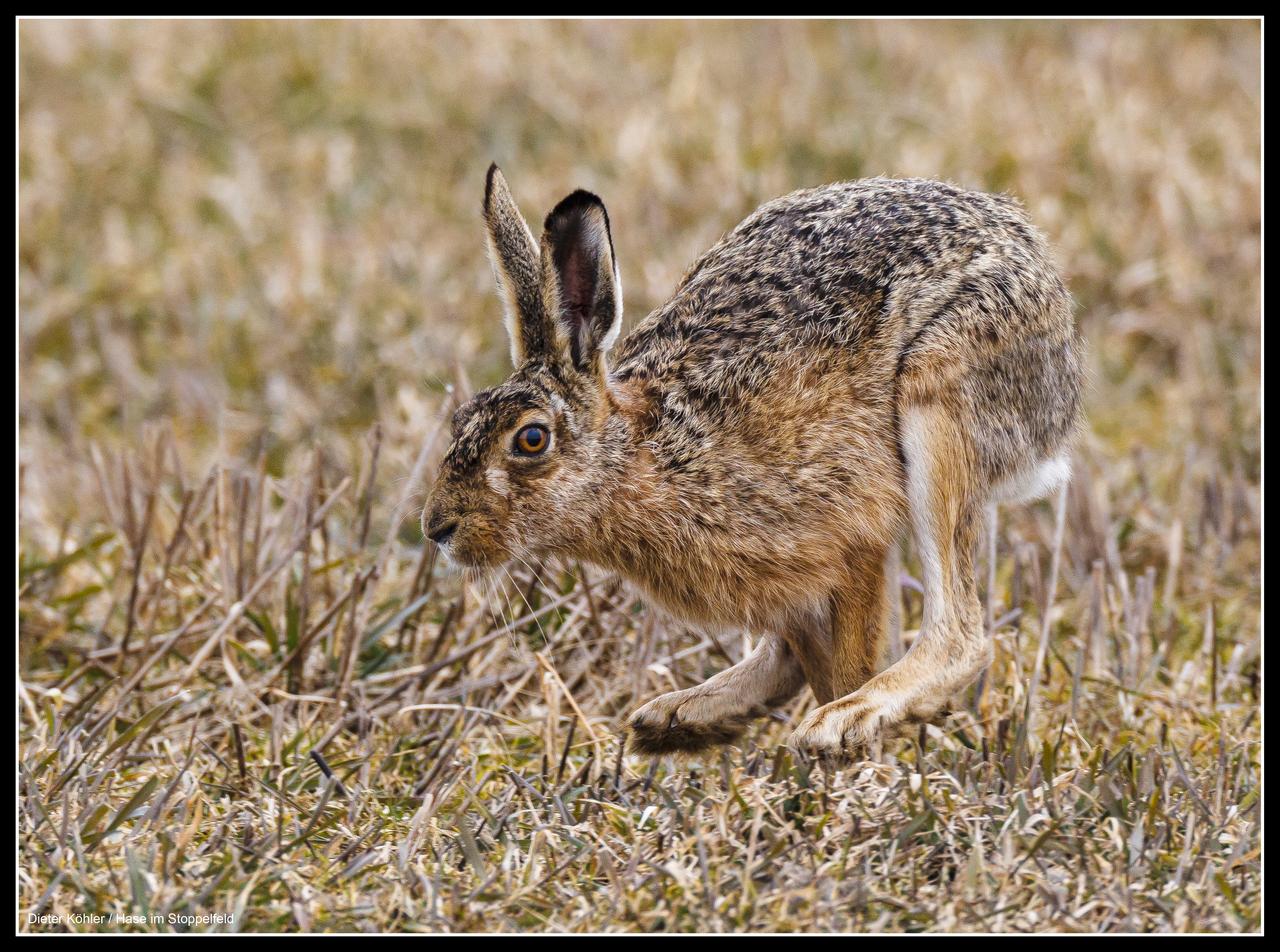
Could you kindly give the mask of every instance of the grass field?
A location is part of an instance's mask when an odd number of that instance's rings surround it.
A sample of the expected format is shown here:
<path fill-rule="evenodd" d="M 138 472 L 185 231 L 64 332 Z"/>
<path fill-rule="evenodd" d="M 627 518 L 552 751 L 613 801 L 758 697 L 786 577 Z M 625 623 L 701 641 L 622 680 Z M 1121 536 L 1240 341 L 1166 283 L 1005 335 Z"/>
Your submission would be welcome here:
<path fill-rule="evenodd" d="M 20 23 L 19 204 L 18 930 L 26 931 L 523 930 L 1250 931 L 1261 928 L 1260 33 L 1257 23 L 72 23 Z M 639 701 L 720 670 L 747 650 L 750 632 L 712 638 L 660 617 L 619 580 L 580 565 L 523 566 L 469 590 L 437 565 L 416 524 L 456 400 L 503 377 L 508 353 L 478 217 L 486 165 L 498 160 L 532 221 L 578 185 L 600 192 L 610 210 L 632 325 L 665 297 L 692 258 L 763 200 L 804 185 L 871 174 L 922 175 L 1018 194 L 1057 247 L 1090 349 L 1088 416 L 1060 534 L 1052 502 L 1003 511 L 980 563 L 997 660 L 957 715 L 871 761 L 836 770 L 805 764 L 780 745 L 811 701 L 807 693 L 735 746 L 699 760 L 647 763 L 620 757 L 619 726 Z M 907 634 L 919 623 L 920 598 L 908 549 L 901 614 Z"/>

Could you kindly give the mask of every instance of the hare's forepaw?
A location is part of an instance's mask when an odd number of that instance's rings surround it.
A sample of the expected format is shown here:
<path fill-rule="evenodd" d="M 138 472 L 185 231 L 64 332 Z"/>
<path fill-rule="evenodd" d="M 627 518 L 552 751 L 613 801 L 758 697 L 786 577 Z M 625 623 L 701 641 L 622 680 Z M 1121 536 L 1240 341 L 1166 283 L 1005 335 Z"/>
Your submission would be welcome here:
<path fill-rule="evenodd" d="M 736 707 L 731 703 L 733 699 L 721 693 L 706 693 L 693 688 L 662 695 L 645 704 L 632 715 L 628 722 L 629 748 L 632 753 L 642 755 L 696 752 L 712 746 L 729 743 L 737 739 L 755 714 Z"/>

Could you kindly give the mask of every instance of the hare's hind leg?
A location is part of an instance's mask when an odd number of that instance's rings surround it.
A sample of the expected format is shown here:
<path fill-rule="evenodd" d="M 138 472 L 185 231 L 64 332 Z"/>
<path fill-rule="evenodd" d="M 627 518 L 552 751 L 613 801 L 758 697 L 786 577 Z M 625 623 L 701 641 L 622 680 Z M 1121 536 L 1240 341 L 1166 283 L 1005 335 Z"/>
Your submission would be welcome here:
<path fill-rule="evenodd" d="M 735 740 L 750 722 L 793 697 L 805 684 L 804 671 L 798 658 L 781 636 L 770 634 L 765 636 L 747 658 L 695 687 L 662 695 L 650 701 L 634 713 L 628 723 L 631 752 L 647 755 L 696 751 Z"/>
<path fill-rule="evenodd" d="M 944 402 L 906 408 L 901 423 L 913 528 L 924 576 L 924 615 L 920 633 L 904 657 L 848 695 L 813 711 L 798 728 L 791 742 L 796 748 L 836 755 L 894 733 L 905 724 L 926 721 L 941 713 L 953 696 L 974 680 L 990 661 L 991 649 L 985 637 L 973 569 L 974 552 L 982 504 L 971 441 Z"/>

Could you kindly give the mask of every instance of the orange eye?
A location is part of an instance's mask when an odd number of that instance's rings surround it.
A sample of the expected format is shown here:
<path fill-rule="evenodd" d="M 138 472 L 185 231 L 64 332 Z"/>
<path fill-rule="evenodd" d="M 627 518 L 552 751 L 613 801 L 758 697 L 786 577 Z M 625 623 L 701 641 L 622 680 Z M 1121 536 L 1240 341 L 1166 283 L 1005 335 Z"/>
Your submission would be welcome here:
<path fill-rule="evenodd" d="M 539 425 L 530 425 L 521 429 L 517 434 L 515 442 L 516 450 L 523 455 L 538 455 L 546 450 L 550 442 L 550 435 L 547 429 Z"/>

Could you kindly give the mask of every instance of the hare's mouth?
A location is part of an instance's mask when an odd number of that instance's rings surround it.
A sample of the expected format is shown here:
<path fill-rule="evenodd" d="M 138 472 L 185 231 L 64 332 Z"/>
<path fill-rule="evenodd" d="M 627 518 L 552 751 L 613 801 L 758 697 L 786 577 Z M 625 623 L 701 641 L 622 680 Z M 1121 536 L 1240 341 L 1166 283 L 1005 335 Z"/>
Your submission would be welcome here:
<path fill-rule="evenodd" d="M 467 525 L 458 525 L 438 539 L 433 539 L 440 554 L 450 568 L 474 575 L 492 574 L 512 559 L 511 553 L 488 533 Z"/>

